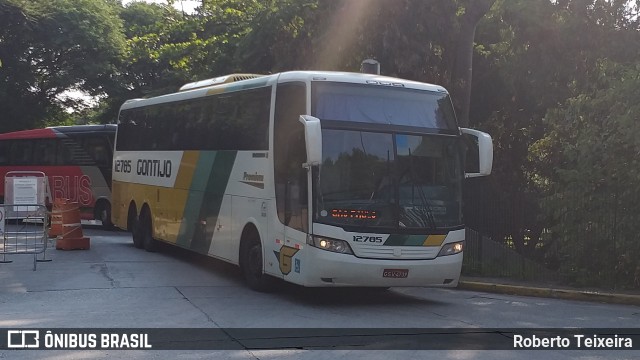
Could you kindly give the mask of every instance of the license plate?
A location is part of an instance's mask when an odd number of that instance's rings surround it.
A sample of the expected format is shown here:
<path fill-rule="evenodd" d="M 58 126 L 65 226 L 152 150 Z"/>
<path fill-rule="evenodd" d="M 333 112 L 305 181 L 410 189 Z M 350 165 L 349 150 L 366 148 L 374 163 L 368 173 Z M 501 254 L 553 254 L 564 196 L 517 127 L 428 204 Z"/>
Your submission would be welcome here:
<path fill-rule="evenodd" d="M 383 277 L 388 278 L 407 278 L 409 270 L 407 269 L 384 269 L 383 272 Z"/>

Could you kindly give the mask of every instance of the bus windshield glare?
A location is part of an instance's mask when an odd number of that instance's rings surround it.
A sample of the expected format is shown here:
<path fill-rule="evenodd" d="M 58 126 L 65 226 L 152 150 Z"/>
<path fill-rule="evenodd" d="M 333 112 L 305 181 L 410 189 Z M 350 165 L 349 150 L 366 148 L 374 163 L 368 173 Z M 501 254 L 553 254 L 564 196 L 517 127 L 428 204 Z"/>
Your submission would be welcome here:
<path fill-rule="evenodd" d="M 457 125 L 450 98 L 446 92 L 437 92 L 386 86 L 365 85 L 329 82 L 315 82 L 313 86 L 313 94 L 312 113 L 319 119 L 327 120 L 375 124 L 403 126 L 435 130 L 446 130 L 458 133 Z"/>
<path fill-rule="evenodd" d="M 400 231 L 419 232 L 450 229 L 462 226 L 461 197 L 461 186 L 463 178 L 462 155 L 462 143 L 459 137 L 434 133 L 433 129 L 452 130 L 456 125 L 448 94 L 403 89 L 339 84 L 335 86 L 338 94 L 331 94 L 332 84 L 319 83 L 314 92 L 314 115 L 323 121 L 323 160 L 320 168 L 314 171 L 314 221 L 343 227 L 347 232 L 376 227 L 379 232 Z M 346 89 L 354 96 L 339 96 Z M 402 129 L 412 129 L 411 134 L 403 133 Z M 368 128 L 365 122 L 377 126 Z M 362 91 L 355 91 L 358 86 Z"/>

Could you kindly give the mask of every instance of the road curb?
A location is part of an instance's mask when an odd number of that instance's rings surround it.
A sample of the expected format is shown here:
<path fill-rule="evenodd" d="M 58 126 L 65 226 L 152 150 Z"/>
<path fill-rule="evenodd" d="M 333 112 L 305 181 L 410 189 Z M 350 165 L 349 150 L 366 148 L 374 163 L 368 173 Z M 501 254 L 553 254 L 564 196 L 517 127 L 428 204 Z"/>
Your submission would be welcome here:
<path fill-rule="evenodd" d="M 459 289 L 486 292 L 538 297 L 554 298 L 571 300 L 575 300 L 596 302 L 629 305 L 640 306 L 640 295 L 635 295 L 595 292 L 564 289 L 543 288 L 501 284 L 466 281 L 461 281 L 457 284 Z"/>

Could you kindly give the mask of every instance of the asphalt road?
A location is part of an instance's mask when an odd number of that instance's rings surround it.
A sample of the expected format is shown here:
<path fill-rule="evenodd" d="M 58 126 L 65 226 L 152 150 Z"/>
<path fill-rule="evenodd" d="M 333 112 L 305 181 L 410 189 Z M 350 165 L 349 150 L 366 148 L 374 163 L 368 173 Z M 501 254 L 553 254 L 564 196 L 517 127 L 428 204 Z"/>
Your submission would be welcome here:
<path fill-rule="evenodd" d="M 640 308 L 635 306 L 505 295 L 455 289 L 395 288 L 388 291 L 371 291 L 363 289 L 308 289 L 286 284 L 276 292 L 266 294 L 252 291 L 244 285 L 237 268 L 221 262 L 164 245 L 159 253 L 150 253 L 134 248 L 129 234 L 84 228 L 91 241 L 91 249 L 70 251 L 50 249 L 46 255 L 52 262 L 37 263 L 37 271 L 33 271 L 33 257 L 29 255 L 11 255 L 9 264 L 0 264 L 0 328 L 206 328 L 222 332 L 234 345 L 226 350 L 106 350 L 44 351 L 0 350 L 0 359 L 100 359 L 107 358 L 208 359 L 213 358 L 242 359 L 421 359 L 425 358 L 454 359 L 640 359 L 640 351 L 585 350 L 559 351 L 540 350 L 528 351 L 458 350 L 459 342 L 474 338 L 451 335 L 456 331 L 477 329 L 546 328 L 640 328 Z M 448 350 L 419 350 L 421 342 L 397 336 L 399 329 L 442 329 L 441 335 L 424 335 L 433 346 L 441 345 Z M 287 348 L 262 350 L 241 331 L 254 328 L 275 329 L 273 334 L 261 333 L 263 347 L 283 343 Z M 379 333 L 360 344 L 353 335 L 339 329 L 373 329 Z M 291 334 L 279 335 L 275 330 L 291 328 L 312 329 L 308 336 L 302 330 L 291 342 Z M 403 341 L 408 339 L 407 350 L 371 350 L 385 347 L 384 341 L 402 340 L 392 348 L 403 349 Z M 345 342 L 354 346 L 341 349 Z"/>

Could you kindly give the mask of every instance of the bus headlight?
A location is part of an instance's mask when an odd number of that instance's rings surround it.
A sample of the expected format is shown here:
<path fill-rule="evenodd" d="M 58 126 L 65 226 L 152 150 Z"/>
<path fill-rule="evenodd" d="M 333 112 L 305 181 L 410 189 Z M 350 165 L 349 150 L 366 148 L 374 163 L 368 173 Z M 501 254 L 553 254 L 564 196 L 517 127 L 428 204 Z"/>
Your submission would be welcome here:
<path fill-rule="evenodd" d="M 438 255 L 439 256 L 444 256 L 457 254 L 463 251 L 464 245 L 464 241 L 458 241 L 460 242 L 456 242 L 445 244 L 440 251 Z"/>
<path fill-rule="evenodd" d="M 349 245 L 346 241 L 317 236 L 313 236 L 309 235 L 307 243 L 317 248 L 333 252 L 347 254 L 353 254 L 353 253 Z"/>

